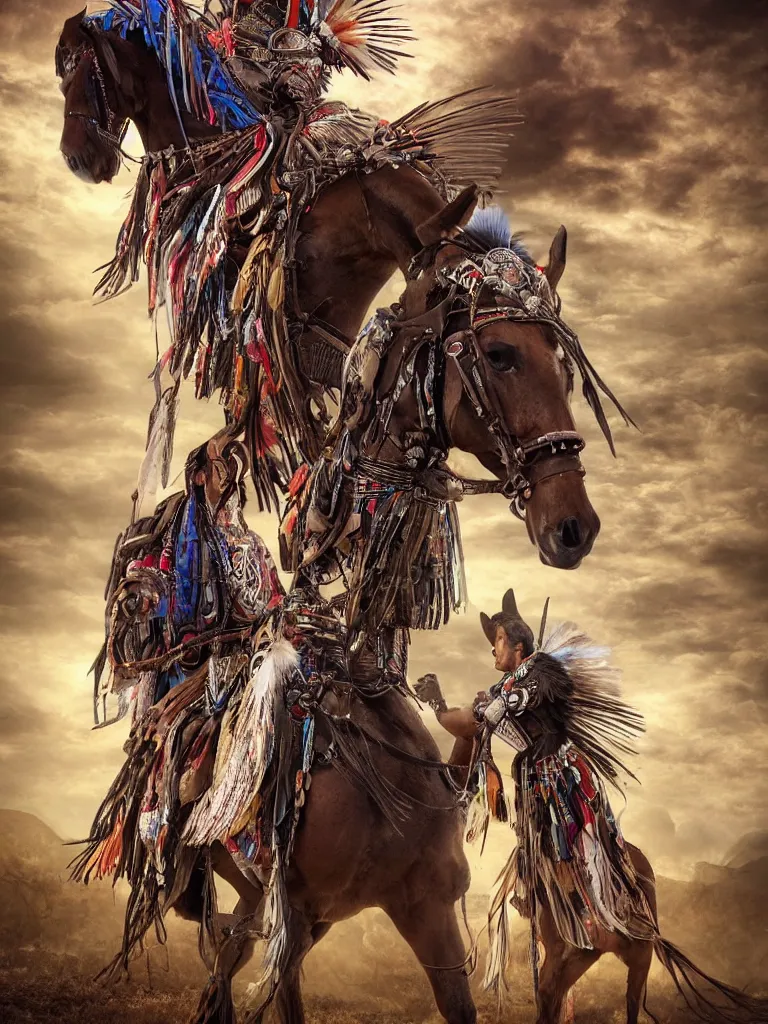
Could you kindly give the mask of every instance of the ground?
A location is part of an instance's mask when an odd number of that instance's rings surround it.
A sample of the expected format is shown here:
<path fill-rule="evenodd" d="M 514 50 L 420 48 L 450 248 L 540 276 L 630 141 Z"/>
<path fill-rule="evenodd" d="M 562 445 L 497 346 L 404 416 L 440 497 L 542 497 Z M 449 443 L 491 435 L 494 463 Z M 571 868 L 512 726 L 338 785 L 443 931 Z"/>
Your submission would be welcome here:
<path fill-rule="evenodd" d="M 170 919 L 168 945 L 155 944 L 133 964 L 130 979 L 110 986 L 92 979 L 118 949 L 125 892 L 104 882 L 85 888 L 67 881 L 66 862 L 72 854 L 50 830 L 30 815 L 0 810 L 0 1021 L 9 1024 L 186 1024 L 207 976 L 198 958 L 194 925 Z M 768 931 L 765 920 L 768 836 L 752 836 L 739 857 L 729 866 L 700 865 L 693 882 L 657 879 L 662 930 L 708 971 L 757 994 L 768 978 Z M 304 987 L 308 1024 L 435 1024 L 439 1021 L 424 974 L 383 913 L 374 909 L 336 927 L 307 960 Z M 623 1020 L 625 970 L 612 958 L 605 958 L 578 984 L 575 995 L 576 1019 L 581 1024 L 617 1024 Z M 526 1024 L 534 1019 L 525 927 L 519 922 L 508 1004 L 498 1017 L 495 1002 L 481 991 L 482 959 L 474 980 L 480 1023 Z M 663 1024 L 689 1021 L 660 967 L 654 966 L 649 987 L 649 1005 Z M 259 967 L 254 963 L 239 977 L 236 994 L 240 1006 L 253 996 Z M 468 908 L 472 927 L 481 931 L 487 900 L 485 894 L 471 894 Z"/>

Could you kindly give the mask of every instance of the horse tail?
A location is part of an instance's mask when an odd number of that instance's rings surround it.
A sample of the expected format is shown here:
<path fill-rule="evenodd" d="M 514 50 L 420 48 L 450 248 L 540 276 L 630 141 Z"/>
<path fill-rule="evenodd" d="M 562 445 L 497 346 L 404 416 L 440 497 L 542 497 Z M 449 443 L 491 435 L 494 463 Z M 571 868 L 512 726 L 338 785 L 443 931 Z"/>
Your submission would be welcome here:
<path fill-rule="evenodd" d="M 658 935 L 653 941 L 654 951 L 660 962 L 672 978 L 675 986 L 689 1008 L 700 1020 L 725 1024 L 768 1024 L 768 1000 L 754 997 L 715 978 L 702 970 L 671 942 Z M 706 992 L 707 987 L 712 990 L 711 995 Z"/>

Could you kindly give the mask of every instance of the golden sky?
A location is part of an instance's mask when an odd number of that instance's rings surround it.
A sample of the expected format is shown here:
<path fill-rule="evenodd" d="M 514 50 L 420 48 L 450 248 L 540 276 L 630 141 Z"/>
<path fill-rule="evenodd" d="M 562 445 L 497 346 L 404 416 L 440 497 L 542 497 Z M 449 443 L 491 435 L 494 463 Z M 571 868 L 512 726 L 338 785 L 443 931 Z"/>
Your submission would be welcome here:
<path fill-rule="evenodd" d="M 664 874 L 687 875 L 697 860 L 719 861 L 742 832 L 765 826 L 768 732 L 766 495 L 768 359 L 765 346 L 766 109 L 765 8 L 758 0 L 498 0 L 420 0 L 405 11 L 419 38 L 397 78 L 360 83 L 337 76 L 331 93 L 390 119 L 417 103 L 486 82 L 517 93 L 525 120 L 512 143 L 501 202 L 540 263 L 560 222 L 569 230 L 568 268 L 560 288 L 566 320 L 579 332 L 589 356 L 642 428 L 640 433 L 615 425 L 619 457 L 613 461 L 582 400 L 574 400 L 577 423 L 586 436 L 587 487 L 604 526 L 594 551 L 575 573 L 544 568 L 501 496 L 467 499 L 461 509 L 471 608 L 442 632 L 414 636 L 411 677 L 435 670 L 452 702 L 466 701 L 496 679 L 477 611 L 498 611 L 503 590 L 514 585 L 522 612 L 536 625 L 546 595 L 552 595 L 551 620 L 573 619 L 602 643 L 612 644 L 628 697 L 648 719 L 622 825 Z M 134 177 L 124 169 L 112 185 L 86 186 L 69 173 L 58 151 L 63 105 L 54 74 L 53 49 L 62 23 L 78 6 L 68 0 L 5 0 L 2 21 L 2 226 L 0 417 L 3 433 L 0 514 L 3 649 L 0 708 L 0 805 L 34 812 L 65 836 L 81 836 L 122 758 L 123 726 L 91 733 L 91 685 L 86 673 L 103 637 L 102 592 L 115 536 L 126 522 L 145 437 L 155 345 L 145 313 L 143 284 L 108 305 L 92 305 L 93 269 L 109 259 Z M 218 424 L 218 409 L 183 401 L 175 465 Z M 498 829 L 482 863 L 473 858 L 479 883 L 490 880 L 512 837 Z M 275 520 L 250 513 L 250 522 L 275 549 Z"/>

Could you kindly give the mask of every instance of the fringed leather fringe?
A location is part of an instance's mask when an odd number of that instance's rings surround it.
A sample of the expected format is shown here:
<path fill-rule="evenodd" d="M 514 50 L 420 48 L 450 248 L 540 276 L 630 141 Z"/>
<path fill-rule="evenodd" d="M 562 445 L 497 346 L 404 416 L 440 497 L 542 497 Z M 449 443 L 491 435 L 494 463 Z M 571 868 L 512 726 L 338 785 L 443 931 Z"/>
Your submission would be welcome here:
<path fill-rule="evenodd" d="M 300 571 L 319 586 L 343 574 L 349 594 L 345 610 L 348 625 L 375 635 L 383 627 L 414 629 L 438 629 L 466 604 L 466 585 L 458 514 L 454 504 L 421 497 L 413 488 L 401 489 L 362 477 L 352 478 L 346 474 L 341 451 L 333 469 L 323 459 L 296 481 L 281 527 L 281 558 L 286 571 Z"/>

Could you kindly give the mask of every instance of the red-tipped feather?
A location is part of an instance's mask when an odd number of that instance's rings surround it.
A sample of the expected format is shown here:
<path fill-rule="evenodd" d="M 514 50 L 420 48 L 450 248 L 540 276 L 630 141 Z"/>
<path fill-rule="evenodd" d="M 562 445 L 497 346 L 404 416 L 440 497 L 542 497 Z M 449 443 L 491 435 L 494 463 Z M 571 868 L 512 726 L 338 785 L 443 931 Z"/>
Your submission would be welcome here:
<path fill-rule="evenodd" d="M 389 13 L 392 9 L 388 0 L 337 0 L 326 4 L 323 18 L 335 41 L 334 47 L 341 61 L 355 73 L 366 79 L 375 68 L 394 72 L 398 56 L 410 56 L 396 47 L 414 38 L 405 22 Z"/>

